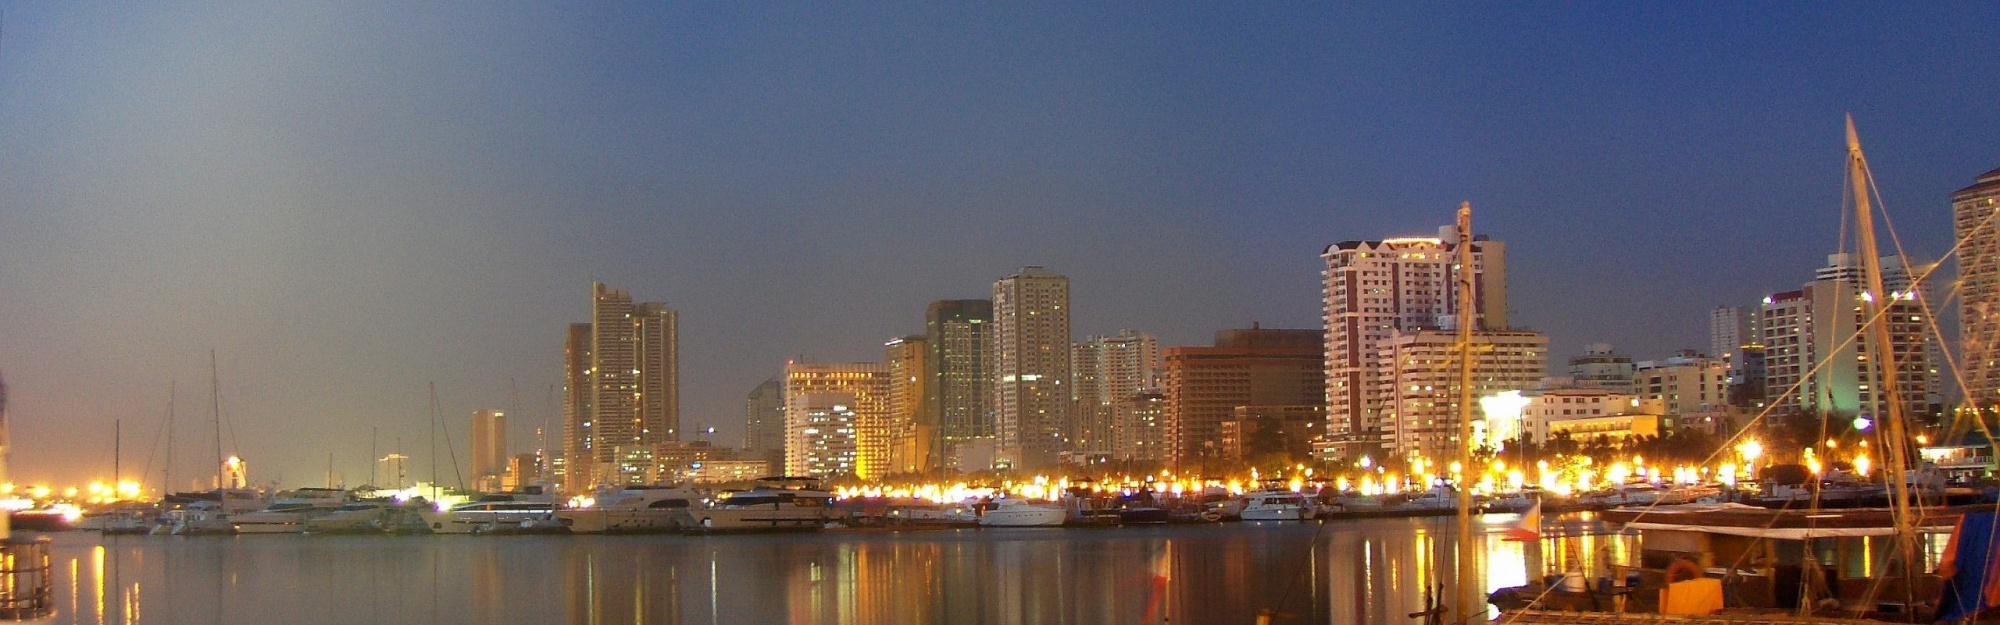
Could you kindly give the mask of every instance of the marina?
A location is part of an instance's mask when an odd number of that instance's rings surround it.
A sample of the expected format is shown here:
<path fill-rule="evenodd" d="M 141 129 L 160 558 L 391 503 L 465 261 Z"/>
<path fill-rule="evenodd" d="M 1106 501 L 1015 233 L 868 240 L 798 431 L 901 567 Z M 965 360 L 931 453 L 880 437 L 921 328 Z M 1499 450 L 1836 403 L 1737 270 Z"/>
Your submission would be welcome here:
<path fill-rule="evenodd" d="M 1144 526 L 1116 530 L 1000 528 L 893 531 L 854 529 L 801 534 L 501 536 L 478 539 L 335 535 L 202 537 L 100 535 L 91 531 L 53 534 L 57 623 L 232 623 L 280 612 L 297 625 L 352 622 L 434 624 L 506 622 L 571 623 L 1055 623 L 1248 623 L 1260 610 L 1273 609 L 1308 623 L 1402 623 L 1423 605 L 1423 588 L 1448 581 L 1453 554 L 1451 519 L 1404 518 L 1328 523 L 1237 523 Z M 1478 582 L 1488 590 L 1521 583 L 1532 551 L 1499 535 L 1517 517 L 1495 514 L 1476 525 L 1493 577 Z M 1549 524 L 1577 535 L 1547 541 L 1547 553 L 1627 554 L 1630 539 L 1606 534 L 1594 520 L 1573 515 Z"/>

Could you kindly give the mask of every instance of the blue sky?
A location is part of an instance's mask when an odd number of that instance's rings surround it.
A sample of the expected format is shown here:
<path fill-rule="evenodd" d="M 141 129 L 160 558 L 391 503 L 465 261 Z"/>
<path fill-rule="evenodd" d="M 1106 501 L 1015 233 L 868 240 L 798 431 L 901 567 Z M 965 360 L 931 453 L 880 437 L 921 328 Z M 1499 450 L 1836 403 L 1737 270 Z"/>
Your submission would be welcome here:
<path fill-rule="evenodd" d="M 1948 194 L 2000 163 L 2000 7 L 1982 3 L 1653 5 L 1617 3 L 1318 5 L 836 5 L 823 3 L 540 5 L 477 3 L 100 4 L 0 2 L 0 369 L 13 391 L 14 471 L 26 480 L 73 480 L 110 473 L 111 422 L 125 421 L 125 470 L 159 469 L 169 382 L 180 385 L 176 481 L 208 470 L 207 351 L 217 350 L 232 452 L 249 458 L 255 480 L 314 485 L 332 462 L 351 485 L 366 480 L 371 431 L 385 454 L 399 437 L 427 478 L 427 382 L 435 382 L 457 444 L 475 407 L 514 408 L 517 444 L 554 408 L 563 324 L 586 319 L 589 281 L 603 280 L 682 311 L 684 425 L 716 425 L 724 443 L 740 439 L 741 397 L 792 357 L 873 361 L 887 338 L 918 331 L 928 300 L 986 296 L 992 280 L 1034 263 L 1072 276 L 1077 338 L 1134 327 L 1181 346 L 1238 325 L 1318 327 L 1318 249 L 1333 241 L 1433 232 L 1462 200 L 1474 202 L 1476 228 L 1509 243 L 1513 319 L 1549 333 L 1561 358 L 1601 340 L 1644 359 L 1706 345 L 1706 310 L 1796 288 L 1839 245 L 1844 113 L 1854 113 L 1898 233 L 1914 254 L 1938 255 L 1951 245 Z"/>

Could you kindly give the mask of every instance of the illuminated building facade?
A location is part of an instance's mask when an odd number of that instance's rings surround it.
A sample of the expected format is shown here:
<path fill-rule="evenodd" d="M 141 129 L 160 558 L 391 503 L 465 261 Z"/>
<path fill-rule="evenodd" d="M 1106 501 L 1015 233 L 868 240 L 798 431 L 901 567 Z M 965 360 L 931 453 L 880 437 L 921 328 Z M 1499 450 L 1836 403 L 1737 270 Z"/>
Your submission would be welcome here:
<path fill-rule="evenodd" d="M 1451 327 L 1459 306 L 1453 280 L 1456 227 L 1445 226 L 1436 238 L 1420 237 L 1393 238 L 1376 241 L 1343 241 L 1326 247 L 1321 254 L 1325 267 L 1323 278 L 1324 367 L 1328 431 L 1331 442 L 1325 451 L 1336 457 L 1357 456 L 1383 441 L 1394 427 L 1384 412 L 1389 399 L 1376 394 L 1383 388 L 1377 356 L 1381 343 L 1407 331 Z M 1474 307 L 1477 329 L 1507 329 L 1505 244 L 1479 235 L 1473 242 Z"/>
<path fill-rule="evenodd" d="M 826 477 L 851 475 L 865 479 L 877 478 L 888 470 L 886 437 L 889 418 L 890 373 L 883 363 L 791 363 L 786 364 L 785 467 L 787 474 Z"/>
<path fill-rule="evenodd" d="M 1066 451 L 1070 420 L 1071 343 L 1068 277 L 1032 265 L 1011 276 L 996 281 L 993 287 L 994 405 L 997 464 L 1024 470 L 1040 470 L 1056 466 L 1060 453 Z"/>
<path fill-rule="evenodd" d="M 888 416 L 885 424 L 887 473 L 903 473 L 920 472 L 932 468 L 934 455 L 930 443 L 935 440 L 934 422 L 925 418 L 926 398 L 929 378 L 926 374 L 929 351 L 925 336 L 918 335 L 898 338 L 885 344 L 885 360 L 889 371 Z"/>
<path fill-rule="evenodd" d="M 1639 398 L 1659 401 L 1667 415 L 1689 415 L 1723 410 L 1727 407 L 1730 378 L 1729 364 L 1724 360 L 1707 357 L 1691 351 L 1685 351 L 1672 358 L 1638 363 L 1636 376 L 1635 393 Z"/>
<path fill-rule="evenodd" d="M 1436 460 L 1456 457 L 1461 446 L 1458 402 L 1460 377 L 1456 331 L 1429 329 L 1398 333 L 1378 343 L 1376 366 L 1379 370 L 1377 395 L 1382 401 L 1384 434 L 1381 440 L 1382 449 L 1391 455 Z M 1546 376 L 1547 337 L 1534 331 L 1473 331 L 1473 398 L 1533 388 Z"/>
<path fill-rule="evenodd" d="M 1958 254 L 1960 289 L 1959 315 L 1962 351 L 1961 368 L 1965 374 L 1966 397 L 1979 407 L 1990 408 L 2000 403 L 2000 215 L 2000 168 L 1978 175 L 1975 184 L 1952 193 L 1952 202 L 1956 238 L 1960 243 Z"/>
<path fill-rule="evenodd" d="M 634 303 L 628 291 L 593 282 L 591 323 L 571 325 L 565 348 L 566 387 L 564 457 L 558 466 L 565 489 L 577 493 L 599 483 L 638 483 L 618 448 L 640 448 L 678 438 L 678 313 L 660 303 Z"/>

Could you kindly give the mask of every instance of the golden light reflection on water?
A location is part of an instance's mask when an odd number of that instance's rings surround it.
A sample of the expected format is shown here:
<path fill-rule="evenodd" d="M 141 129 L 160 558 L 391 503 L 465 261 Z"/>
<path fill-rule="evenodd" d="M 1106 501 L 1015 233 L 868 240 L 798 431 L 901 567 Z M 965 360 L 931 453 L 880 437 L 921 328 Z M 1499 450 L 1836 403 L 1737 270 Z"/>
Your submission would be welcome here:
<path fill-rule="evenodd" d="M 1427 585 L 1446 603 L 1453 597 L 1457 554 L 1454 522 L 1448 519 L 1386 519 L 1325 524 L 1238 524 L 1094 530 L 968 530 L 801 535 L 463 538 L 271 537 L 225 539 L 60 537 L 57 550 L 66 616 L 58 622 L 133 623 L 188 623 L 272 613 L 349 614 L 354 622 L 468 623 L 513 622 L 604 624 L 1051 622 L 1069 623 L 1248 622 L 1261 609 L 1275 609 L 1309 623 L 1403 623 L 1422 606 Z M 1603 560 L 1629 561 L 1631 538 L 1588 535 L 1596 526 L 1576 523 L 1535 544 L 1500 540 L 1501 518 L 1478 528 L 1482 579 L 1471 581 L 1488 591 L 1568 568 L 1594 570 Z M 1859 550 L 1856 559 L 1879 563 L 1873 550 Z M 331 621 L 305 618 L 291 625 Z"/>

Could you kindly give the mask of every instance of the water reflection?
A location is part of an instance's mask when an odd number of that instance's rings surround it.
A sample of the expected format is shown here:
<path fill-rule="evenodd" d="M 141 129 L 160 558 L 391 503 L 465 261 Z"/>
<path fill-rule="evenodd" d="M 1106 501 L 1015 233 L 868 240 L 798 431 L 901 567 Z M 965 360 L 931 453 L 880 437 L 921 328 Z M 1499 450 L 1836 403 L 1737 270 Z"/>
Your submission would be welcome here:
<path fill-rule="evenodd" d="M 1263 608 L 1298 617 L 1290 623 L 1409 623 L 1408 614 L 1422 609 L 1427 585 L 1444 601 L 1454 596 L 1457 552 L 1453 519 L 1379 519 L 1329 524 L 1238 524 L 1095 530 L 1039 529 L 698 537 L 475 537 L 261 536 L 226 538 L 136 537 L 70 533 L 54 537 L 62 623 L 488 623 L 497 622 L 601 624 L 854 623 L 1192 623 L 1248 622 Z M 1513 518 L 1497 516 L 1478 526 L 1483 578 L 1472 581 L 1485 591 L 1525 582 L 1535 570 L 1598 569 L 1605 561 L 1626 561 L 1634 544 L 1630 537 L 1595 535 L 1595 523 L 1572 520 L 1559 524 L 1566 535 L 1532 543 L 1502 541 L 1498 534 Z M 1864 567 L 1879 559 L 1877 545 L 1851 554 Z"/>

